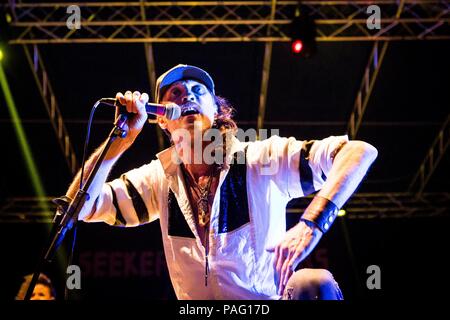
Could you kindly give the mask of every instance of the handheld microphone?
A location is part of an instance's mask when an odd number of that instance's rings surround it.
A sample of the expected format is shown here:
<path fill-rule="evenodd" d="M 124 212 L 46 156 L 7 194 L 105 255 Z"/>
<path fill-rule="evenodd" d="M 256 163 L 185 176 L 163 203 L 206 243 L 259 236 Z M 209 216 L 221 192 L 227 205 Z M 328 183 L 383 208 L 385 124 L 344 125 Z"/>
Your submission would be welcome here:
<path fill-rule="evenodd" d="M 170 120 L 174 120 L 178 119 L 181 115 L 181 108 L 177 104 L 173 103 L 166 104 L 150 103 L 145 103 L 145 107 L 147 114 L 162 116 Z M 113 98 L 101 98 L 100 102 L 111 106 L 115 106 L 121 108 L 125 108 L 117 99 Z"/>

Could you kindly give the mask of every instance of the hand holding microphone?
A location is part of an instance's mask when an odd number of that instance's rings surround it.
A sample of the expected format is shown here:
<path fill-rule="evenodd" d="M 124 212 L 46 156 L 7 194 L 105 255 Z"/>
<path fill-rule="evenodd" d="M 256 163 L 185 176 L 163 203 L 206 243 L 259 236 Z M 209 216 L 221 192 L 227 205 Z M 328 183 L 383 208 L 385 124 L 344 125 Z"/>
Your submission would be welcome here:
<path fill-rule="evenodd" d="M 147 94 L 136 91 L 135 92 L 127 91 L 124 96 L 121 92 L 116 93 L 116 98 L 103 98 L 99 101 L 106 104 L 117 107 L 116 118 L 118 117 L 117 111 L 126 111 L 131 114 L 132 114 L 129 129 L 136 129 L 140 131 L 145 123 L 149 114 L 166 117 L 169 120 L 177 120 L 181 115 L 181 108 L 174 103 L 166 104 L 150 103 L 148 102 L 149 98 Z"/>
<path fill-rule="evenodd" d="M 142 94 L 138 91 L 130 92 L 132 91 L 126 91 L 125 94 L 118 92 L 115 100 L 122 106 L 116 107 L 116 115 L 116 120 L 120 112 L 119 108 L 123 108 L 131 115 L 129 115 L 124 129 L 128 132 L 126 140 L 129 140 L 130 144 L 133 142 L 136 137 L 140 132 L 145 124 L 148 116 L 145 110 L 145 104 L 148 102 L 149 98 L 148 94 L 144 93 Z M 110 104 L 113 99 L 109 99 L 109 104 Z"/>
<path fill-rule="evenodd" d="M 163 104 L 157 103 L 151 103 L 147 102 L 145 105 L 145 110 L 147 114 L 150 114 L 164 117 L 169 120 L 174 120 L 178 119 L 181 115 L 181 107 L 174 103 Z M 123 105 L 118 99 L 114 98 L 103 98 L 99 101 L 108 105 L 126 109 L 126 105 Z"/>
<path fill-rule="evenodd" d="M 124 95 L 120 92 L 118 92 L 115 98 L 101 98 L 99 102 L 116 107 L 116 115 L 116 120 L 120 112 L 128 112 L 128 118 L 123 128 L 127 132 L 127 136 L 121 140 L 119 150 L 121 153 L 128 148 L 134 141 L 141 131 L 147 120 L 149 114 L 162 116 L 170 120 L 178 119 L 181 115 L 181 109 L 177 104 L 172 103 L 165 105 L 164 104 L 148 103 L 149 98 L 148 94 L 137 91 L 132 92 L 127 90 Z"/>

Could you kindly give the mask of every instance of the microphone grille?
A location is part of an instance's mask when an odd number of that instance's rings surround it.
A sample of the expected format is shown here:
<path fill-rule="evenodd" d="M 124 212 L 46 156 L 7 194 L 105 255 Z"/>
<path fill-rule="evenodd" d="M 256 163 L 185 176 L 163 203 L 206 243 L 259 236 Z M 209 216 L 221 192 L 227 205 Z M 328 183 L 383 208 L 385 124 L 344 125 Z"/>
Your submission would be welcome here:
<path fill-rule="evenodd" d="M 173 103 L 166 105 L 166 118 L 170 120 L 175 120 L 181 117 L 181 108 L 177 105 Z"/>

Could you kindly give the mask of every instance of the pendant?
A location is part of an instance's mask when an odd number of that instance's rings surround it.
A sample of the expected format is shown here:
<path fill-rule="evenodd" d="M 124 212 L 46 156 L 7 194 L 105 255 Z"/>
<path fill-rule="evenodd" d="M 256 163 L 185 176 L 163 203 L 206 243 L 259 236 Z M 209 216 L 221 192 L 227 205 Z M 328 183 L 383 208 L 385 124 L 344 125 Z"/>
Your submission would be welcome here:
<path fill-rule="evenodd" d="M 199 216 L 199 224 L 201 227 L 205 227 L 209 221 L 210 216 L 209 218 L 208 202 L 207 198 L 203 198 L 199 199 L 197 203 Z"/>

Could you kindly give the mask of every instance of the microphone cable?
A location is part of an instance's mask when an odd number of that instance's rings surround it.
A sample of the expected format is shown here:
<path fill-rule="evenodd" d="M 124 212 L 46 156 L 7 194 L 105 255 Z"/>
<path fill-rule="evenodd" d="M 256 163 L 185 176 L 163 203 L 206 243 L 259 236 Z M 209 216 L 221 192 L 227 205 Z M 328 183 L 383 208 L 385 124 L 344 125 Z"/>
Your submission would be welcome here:
<path fill-rule="evenodd" d="M 103 103 L 102 99 L 96 101 L 96 102 L 91 109 L 86 131 L 86 135 L 84 145 L 83 152 L 81 169 L 80 182 L 79 189 L 82 190 L 84 183 L 84 171 L 88 147 L 89 145 L 90 135 L 93 119 L 98 106 Z M 75 244 L 77 236 L 78 218 L 73 222 L 73 236 L 71 242 L 72 242 L 70 248 L 68 259 L 68 267 L 72 264 L 75 247 Z M 64 293 L 64 299 L 67 301 L 69 297 L 69 291 L 66 282 Z"/>

